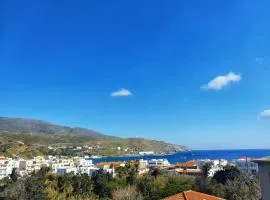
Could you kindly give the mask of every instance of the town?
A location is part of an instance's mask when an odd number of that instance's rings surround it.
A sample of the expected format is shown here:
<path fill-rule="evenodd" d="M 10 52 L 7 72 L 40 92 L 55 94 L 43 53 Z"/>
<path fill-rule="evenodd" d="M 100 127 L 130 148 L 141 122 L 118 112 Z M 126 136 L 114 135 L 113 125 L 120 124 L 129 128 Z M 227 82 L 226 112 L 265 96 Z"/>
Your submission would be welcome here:
<path fill-rule="evenodd" d="M 127 180 L 132 172 L 130 167 L 133 166 L 136 174 L 134 176 L 139 181 L 142 176 L 142 180 L 150 174 L 157 177 L 161 174 L 161 170 L 167 174 L 168 178 L 174 180 L 173 177 L 179 177 L 181 181 L 186 180 L 190 181 L 205 176 L 209 180 L 217 178 L 216 174 L 231 167 L 235 168 L 240 173 L 248 177 L 248 180 L 255 180 L 259 177 L 264 177 L 267 168 L 265 168 L 265 163 L 267 163 L 268 158 L 253 160 L 252 158 L 244 157 L 230 161 L 223 159 L 214 159 L 216 160 L 206 159 L 190 160 L 185 162 L 172 164 L 166 159 L 144 159 L 125 161 L 121 162 L 117 161 L 113 162 L 97 162 L 97 160 L 89 158 L 89 156 L 81 157 L 77 156 L 73 157 L 63 156 L 37 156 L 31 159 L 0 157 L 0 180 L 7 180 L 16 178 L 15 181 L 20 179 L 25 180 L 25 178 L 34 176 L 45 169 L 49 169 L 51 173 L 59 177 L 64 177 L 75 176 L 84 177 L 85 175 L 91 179 L 91 177 L 102 176 L 100 173 L 104 174 L 105 177 L 109 176 L 116 180 L 123 176 L 123 170 L 126 170 L 126 180 L 128 184 L 135 184 Z M 178 199 L 179 195 L 198 197 L 208 200 L 209 199 L 215 199 L 220 200 L 221 198 L 207 194 L 191 190 L 186 191 L 181 188 L 180 190 L 170 191 L 165 199 L 171 200 Z M 268 182 L 263 179 L 261 183 L 263 200 L 268 198 L 267 186 L 269 186 Z M 98 196 L 101 190 L 104 185 L 98 189 Z M 178 191 L 182 191 L 183 193 L 173 194 Z M 86 191 L 91 191 L 91 189 L 86 187 Z M 208 168 L 206 175 L 205 172 L 205 168 Z M 237 177 L 231 177 L 232 180 Z M 232 173 L 228 171 L 225 173 Z M 112 199 L 118 199 L 119 197 Z M 67 198 L 68 195 L 64 197 Z"/>
<path fill-rule="evenodd" d="M 33 172 L 40 170 L 43 167 L 50 167 L 54 173 L 62 175 L 67 173 L 82 174 L 88 174 L 90 177 L 96 170 L 102 169 L 106 172 L 110 173 L 114 176 L 116 176 L 115 168 L 124 167 L 127 162 L 106 162 L 94 163 L 88 156 L 84 157 L 50 156 L 38 156 L 31 159 L 16 158 L 16 159 L 4 157 L 0 157 L 0 179 L 10 176 L 14 169 L 21 177 L 29 175 Z M 215 160 L 205 159 L 197 160 L 193 160 L 182 163 L 170 164 L 167 159 L 156 159 L 146 160 L 142 159 L 138 160 L 139 165 L 138 168 L 138 173 L 139 175 L 147 173 L 151 168 L 157 168 L 166 170 L 171 173 L 179 173 L 179 174 L 195 176 L 202 173 L 202 169 L 206 164 L 210 164 L 211 168 L 209 170 L 209 176 L 213 176 L 216 171 L 220 170 L 227 165 L 234 166 L 242 172 L 250 176 L 256 176 L 258 173 L 258 164 L 252 161 L 251 158 L 241 158 L 229 162 L 223 159 Z"/>

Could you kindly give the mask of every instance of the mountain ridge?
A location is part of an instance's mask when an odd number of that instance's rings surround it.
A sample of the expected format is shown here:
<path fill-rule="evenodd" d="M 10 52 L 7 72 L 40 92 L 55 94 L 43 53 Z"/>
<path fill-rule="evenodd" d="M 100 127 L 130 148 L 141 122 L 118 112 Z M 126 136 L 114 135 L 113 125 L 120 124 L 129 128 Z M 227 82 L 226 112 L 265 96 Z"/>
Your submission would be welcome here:
<path fill-rule="evenodd" d="M 121 155 L 129 153 L 137 153 L 140 151 L 153 151 L 159 153 L 171 153 L 188 149 L 187 147 L 182 145 L 172 144 L 162 141 L 140 138 L 124 138 L 106 135 L 96 131 L 89 129 L 77 127 L 72 127 L 54 124 L 47 121 L 23 118 L 0 117 L 0 154 L 3 144 L 6 153 L 10 151 L 5 146 L 13 147 L 12 153 L 17 151 L 13 149 L 18 147 L 17 143 L 24 143 L 26 147 L 30 153 L 34 147 L 48 147 L 53 145 L 56 146 L 62 145 L 67 146 L 73 145 L 84 146 L 90 145 L 91 146 L 101 146 L 101 148 L 94 152 L 95 154 L 108 155 Z M 120 146 L 122 150 L 117 150 Z M 126 151 L 123 149 L 129 149 Z"/>
<path fill-rule="evenodd" d="M 62 125 L 55 124 L 47 121 L 27 118 L 20 118 L 4 117 L 0 117 L 0 131 L 6 131 L 13 132 L 26 133 L 24 132 L 33 133 L 55 134 L 72 134 L 85 135 L 101 137 L 107 138 L 114 137 L 114 136 L 105 135 L 105 134 L 95 131 L 94 130 L 85 128 Z"/>

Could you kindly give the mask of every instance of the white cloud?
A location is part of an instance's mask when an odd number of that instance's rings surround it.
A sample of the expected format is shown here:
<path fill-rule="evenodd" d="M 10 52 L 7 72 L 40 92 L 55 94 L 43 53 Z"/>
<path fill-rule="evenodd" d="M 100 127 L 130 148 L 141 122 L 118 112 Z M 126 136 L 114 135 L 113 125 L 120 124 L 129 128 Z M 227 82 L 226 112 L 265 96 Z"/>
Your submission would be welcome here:
<path fill-rule="evenodd" d="M 223 89 L 224 87 L 236 82 L 239 82 L 241 79 L 241 75 L 233 73 L 234 72 L 230 72 L 226 75 L 221 75 L 216 77 L 205 85 L 201 86 L 202 89 L 206 89 L 219 90 Z"/>
<path fill-rule="evenodd" d="M 270 109 L 265 109 L 267 110 L 263 110 L 260 114 L 259 116 L 260 118 L 261 119 L 270 119 Z"/>
<path fill-rule="evenodd" d="M 264 60 L 262 57 L 256 57 L 255 59 L 255 63 L 259 64 L 263 64 Z"/>
<path fill-rule="evenodd" d="M 132 92 L 131 92 L 127 89 L 123 88 L 121 89 L 116 91 L 112 93 L 111 94 L 112 97 L 121 97 L 128 96 L 132 96 Z"/>

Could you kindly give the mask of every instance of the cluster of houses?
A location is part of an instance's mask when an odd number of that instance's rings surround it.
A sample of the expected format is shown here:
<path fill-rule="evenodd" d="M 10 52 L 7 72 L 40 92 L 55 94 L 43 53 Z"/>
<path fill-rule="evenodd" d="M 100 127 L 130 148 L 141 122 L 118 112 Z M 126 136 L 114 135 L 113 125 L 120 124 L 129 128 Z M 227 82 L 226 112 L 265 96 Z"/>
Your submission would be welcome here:
<path fill-rule="evenodd" d="M 262 200 L 270 200 L 270 193 L 268 188 L 270 187 L 270 158 L 266 158 L 254 160 L 250 158 L 245 157 L 234 160 L 229 163 L 227 160 L 221 159 L 216 160 L 204 159 L 193 161 L 189 161 L 182 163 L 170 164 L 167 159 L 156 159 L 146 160 L 142 159 L 138 161 L 138 174 L 145 174 L 152 168 L 158 168 L 165 169 L 170 173 L 194 176 L 200 175 L 204 166 L 209 163 L 210 169 L 208 175 L 210 177 L 214 175 L 216 171 L 223 169 L 223 166 L 232 165 L 239 169 L 242 172 L 251 177 L 259 175 L 262 192 Z M 45 157 L 41 156 L 34 157 L 33 159 L 24 159 L 20 158 L 14 159 L 0 156 L 0 179 L 10 176 L 14 170 L 21 176 L 26 176 L 35 171 L 39 170 L 43 167 L 50 167 L 54 173 L 62 175 L 67 173 L 82 174 L 88 174 L 90 177 L 96 170 L 102 169 L 106 172 L 111 173 L 114 177 L 116 174 L 116 168 L 125 166 L 127 162 L 105 162 L 95 163 L 88 157 L 61 157 L 49 156 Z M 187 194 L 181 193 L 166 199 L 175 199 L 182 195 L 182 196 L 193 195 L 202 196 L 206 194 L 197 193 L 193 191 L 186 191 Z M 210 199 L 220 199 L 217 196 Z M 153 152 L 142 152 L 147 154 Z M 204 199 L 208 199 L 209 195 Z"/>
<path fill-rule="evenodd" d="M 48 146 L 48 149 L 53 151 L 62 150 L 69 150 L 75 152 L 73 153 L 77 153 L 81 152 L 85 154 L 92 154 L 96 155 L 99 151 L 100 149 L 104 149 L 103 148 L 101 145 L 97 144 L 95 145 L 90 146 L 88 145 L 81 146 L 67 145 L 60 145 Z M 123 154 L 130 155 L 128 154 L 137 155 L 153 155 L 156 153 L 153 151 L 138 151 L 138 149 L 134 148 L 124 147 L 119 146 L 115 147 L 111 147 L 110 149 L 117 150 L 123 152 Z"/>
<path fill-rule="evenodd" d="M 0 179 L 7 177 L 11 174 L 14 168 L 20 175 L 20 176 L 24 176 L 39 170 L 43 167 L 51 167 L 54 172 L 62 175 L 66 173 L 83 174 L 87 174 L 91 176 L 93 172 L 102 169 L 106 172 L 112 173 L 115 177 L 115 168 L 120 167 L 124 167 L 126 163 L 124 162 L 103 162 L 94 164 L 92 160 L 87 157 L 61 157 L 49 156 L 45 157 L 41 156 L 37 156 L 32 159 L 21 159 L 23 158 L 15 159 L 3 157 L 0 157 Z M 254 162 L 249 158 L 241 158 L 236 160 L 232 163 L 228 163 L 227 160 L 222 159 L 216 160 L 205 159 L 193 161 L 190 161 L 182 163 L 170 164 L 167 159 L 163 159 L 139 160 L 138 173 L 143 174 L 148 172 L 150 168 L 160 168 L 165 169 L 172 173 L 177 173 L 187 175 L 198 175 L 202 173 L 202 167 L 208 163 L 211 167 L 209 171 L 209 176 L 213 176 L 216 171 L 221 170 L 225 166 L 229 164 L 236 166 L 239 170 L 251 176 L 258 174 L 258 164 Z"/>
<path fill-rule="evenodd" d="M 13 169 L 15 168 L 17 172 L 20 176 L 24 176 L 36 171 L 40 170 L 43 167 L 51 167 L 54 173 L 61 174 L 69 173 L 73 172 L 74 174 L 81 173 L 85 173 L 90 175 L 95 171 L 99 169 L 99 168 L 94 165 L 92 161 L 81 157 L 71 157 L 73 158 L 65 157 L 57 157 L 51 156 L 45 157 L 41 156 L 37 156 L 32 159 L 14 159 L 10 158 L 0 157 L 0 179 L 7 177 L 11 174 Z M 111 173 L 113 173 L 113 169 L 103 169 Z"/>
<path fill-rule="evenodd" d="M 214 176 L 215 172 L 222 170 L 225 166 L 229 165 L 234 166 L 242 172 L 251 177 L 254 176 L 258 175 L 259 170 L 258 166 L 259 165 L 250 158 L 240 158 L 238 159 L 231 161 L 233 162 L 229 162 L 226 160 L 222 159 L 214 160 L 206 159 L 202 159 L 194 161 L 189 161 L 182 163 L 177 163 L 173 165 L 169 165 L 165 167 L 169 172 L 182 174 L 185 175 L 192 175 L 196 176 L 202 173 L 202 168 L 208 163 L 210 168 L 208 172 L 208 176 L 210 177 Z"/>

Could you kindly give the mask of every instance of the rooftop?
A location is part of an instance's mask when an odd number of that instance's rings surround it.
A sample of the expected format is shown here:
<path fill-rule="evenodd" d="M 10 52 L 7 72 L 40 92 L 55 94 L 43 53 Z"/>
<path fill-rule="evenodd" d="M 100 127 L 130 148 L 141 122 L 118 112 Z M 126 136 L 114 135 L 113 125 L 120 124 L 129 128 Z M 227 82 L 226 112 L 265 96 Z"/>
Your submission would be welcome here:
<path fill-rule="evenodd" d="M 256 159 L 252 160 L 253 162 L 258 163 L 268 163 L 269 162 L 270 164 L 270 157 L 262 157 L 264 158 Z"/>
<path fill-rule="evenodd" d="M 215 196 L 209 195 L 202 193 L 191 190 L 187 190 L 189 191 L 184 191 L 186 192 L 179 193 L 175 195 L 164 198 L 164 200 L 225 200 L 223 199 Z"/>
<path fill-rule="evenodd" d="M 196 167 L 197 166 L 197 162 L 193 161 L 187 161 L 189 162 L 181 163 L 177 163 L 173 166 L 176 168 L 187 168 Z"/>
<path fill-rule="evenodd" d="M 187 173 L 188 174 L 200 174 L 203 172 L 199 169 L 176 169 L 175 171 L 181 174 Z"/>
<path fill-rule="evenodd" d="M 96 163 L 96 166 L 100 167 L 104 167 L 105 165 L 110 166 L 118 167 L 122 164 L 125 164 L 125 162 L 118 161 L 120 162 L 102 162 Z"/>

